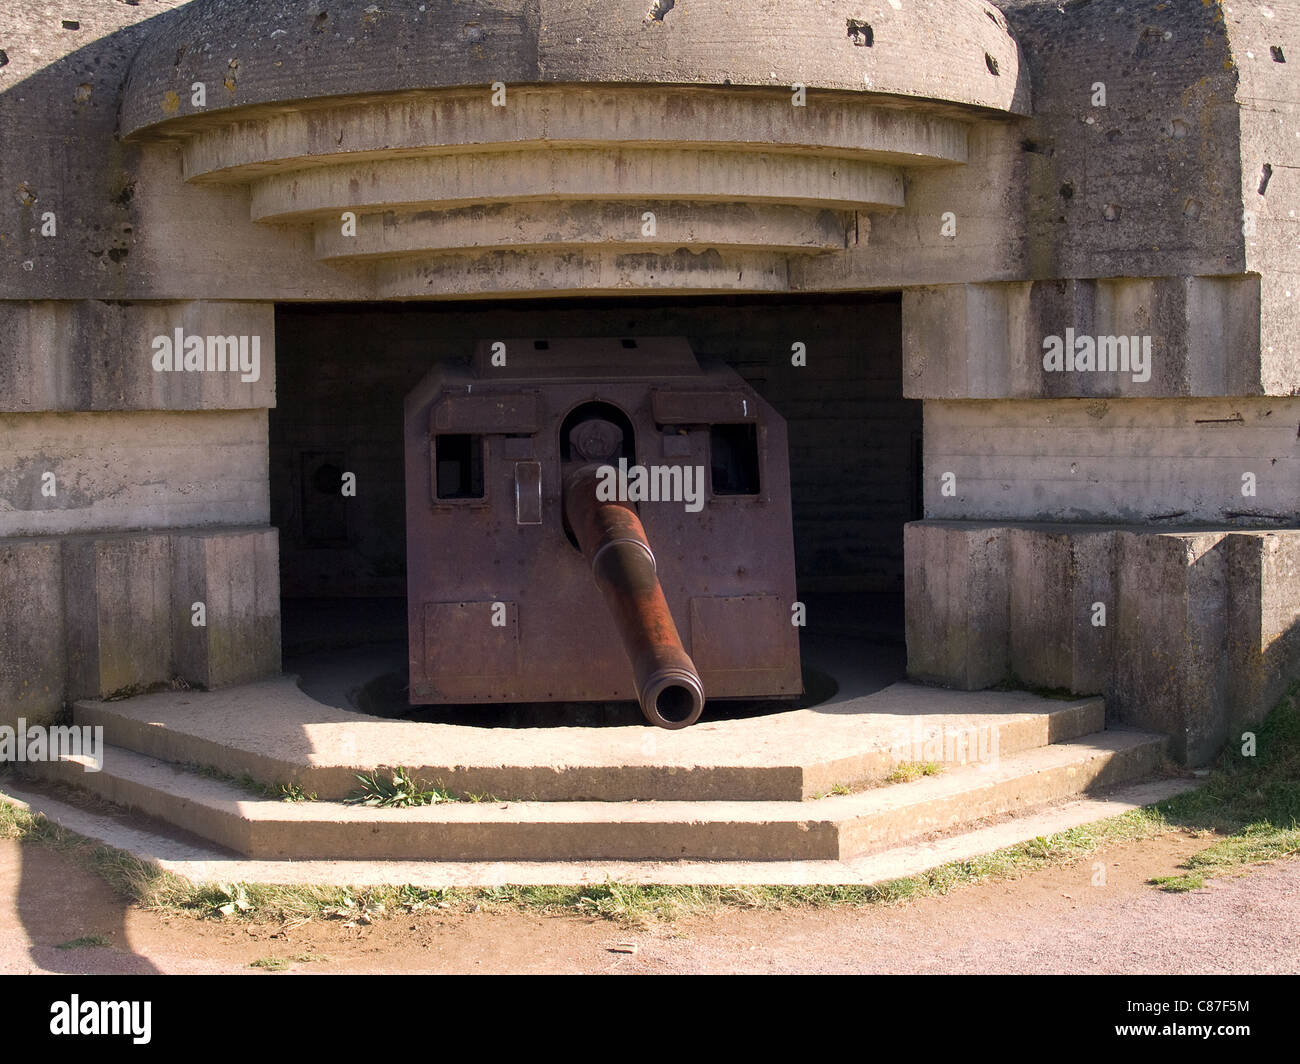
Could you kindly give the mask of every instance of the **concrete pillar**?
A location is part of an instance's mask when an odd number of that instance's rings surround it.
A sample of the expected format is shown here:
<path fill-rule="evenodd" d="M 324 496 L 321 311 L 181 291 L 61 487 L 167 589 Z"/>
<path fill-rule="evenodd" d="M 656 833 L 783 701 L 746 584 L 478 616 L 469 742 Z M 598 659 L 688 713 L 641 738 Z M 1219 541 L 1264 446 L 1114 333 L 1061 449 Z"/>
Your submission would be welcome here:
<path fill-rule="evenodd" d="M 64 545 L 65 618 L 67 635 L 68 699 L 106 697 L 138 692 L 172 678 L 172 652 L 171 539 L 166 533 L 69 540 Z"/>
<path fill-rule="evenodd" d="M 20 716 L 30 723 L 49 722 L 59 713 L 65 692 L 65 646 L 63 616 L 63 578 L 60 542 L 52 540 L 0 540 L 0 615 L 0 724 L 13 725 Z"/>
<path fill-rule="evenodd" d="M 1201 764 L 1218 752 L 1227 734 L 1228 665 L 1227 660 L 1227 557 L 1225 532 L 1152 534 L 1126 531 L 1118 535 L 1118 608 L 1114 639 L 1123 652 L 1116 655 L 1112 701 L 1108 707 L 1119 721 L 1170 735 L 1173 755 L 1192 764 Z"/>
<path fill-rule="evenodd" d="M 1227 541 L 1228 575 L 1228 658 L 1231 675 L 1229 726 L 1234 729 L 1259 723 L 1276 704 L 1300 670 L 1300 531 L 1234 533 Z"/>
<path fill-rule="evenodd" d="M 1113 616 L 1115 608 L 1114 585 L 1115 534 L 1113 530 L 1088 531 L 1062 526 L 1021 526 L 1008 529 L 1010 568 L 1010 601 L 1009 618 L 1011 671 L 1020 683 L 1033 687 L 1063 690 L 1078 694 L 1105 693 L 1110 683 Z"/>
<path fill-rule="evenodd" d="M 281 664 L 280 597 L 277 530 L 269 528 L 242 532 L 196 532 L 176 534 L 172 539 L 175 564 L 173 616 L 176 672 L 192 684 L 210 689 L 278 674 Z M 205 626 L 194 626 L 194 604 L 203 603 Z"/>
<path fill-rule="evenodd" d="M 1008 591 L 1009 538 L 1005 529 L 982 524 L 916 522 L 905 526 L 905 586 L 908 671 L 913 678 L 974 691 L 992 686 L 1007 678 L 1009 666 Z"/>

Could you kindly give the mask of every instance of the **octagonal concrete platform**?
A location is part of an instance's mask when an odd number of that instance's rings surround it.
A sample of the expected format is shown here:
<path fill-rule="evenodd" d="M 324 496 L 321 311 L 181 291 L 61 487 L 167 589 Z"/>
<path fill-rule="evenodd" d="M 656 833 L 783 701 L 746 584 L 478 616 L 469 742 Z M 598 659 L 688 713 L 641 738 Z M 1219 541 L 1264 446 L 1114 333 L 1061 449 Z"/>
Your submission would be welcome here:
<path fill-rule="evenodd" d="M 571 862 L 844 862 L 1037 810 L 1153 777 L 1165 761 L 1166 737 L 1136 731 L 1106 730 L 1103 699 L 1054 700 L 1019 691 L 959 692 L 894 680 L 901 665 L 893 649 L 859 639 L 825 635 L 806 641 L 806 660 L 834 667 L 836 693 L 807 708 L 725 719 L 726 704 L 714 703 L 715 718 L 675 733 L 643 725 L 503 727 L 386 718 L 356 711 L 358 685 L 393 666 L 393 648 L 334 649 L 300 662 L 305 674 L 212 691 L 169 691 L 112 702 L 83 700 L 74 706 L 76 724 L 104 727 L 103 771 L 87 772 L 74 760 L 38 767 L 38 774 L 255 861 L 431 862 L 435 865 Z M 370 808 L 342 802 L 357 789 L 357 774 L 397 766 L 464 799 L 413 808 Z M 268 798 L 249 784 L 296 784 L 317 800 L 293 803 Z M 889 782 L 894 769 L 907 762 L 934 762 L 938 773 L 905 783 Z"/>
<path fill-rule="evenodd" d="M 385 719 L 342 707 L 341 682 L 317 666 L 312 690 L 335 705 L 311 697 L 292 676 L 210 692 L 165 692 L 116 702 L 82 701 L 74 709 L 77 724 L 103 725 L 109 743 L 168 762 L 200 766 L 269 783 L 293 783 L 325 800 L 340 800 L 357 789 L 356 773 L 403 765 L 414 776 L 459 794 L 536 801 L 801 801 L 843 786 L 857 786 L 884 779 L 902 762 L 987 763 L 1048 744 L 1080 738 L 1104 728 L 1103 700 L 1055 701 L 1020 692 L 958 692 L 907 683 L 883 683 L 889 666 L 867 660 L 860 649 L 856 658 L 842 654 L 836 670 L 840 691 L 816 707 L 741 719 L 707 720 L 677 733 L 639 725 L 623 727 L 482 727 Z M 822 640 L 813 657 L 834 641 Z"/>

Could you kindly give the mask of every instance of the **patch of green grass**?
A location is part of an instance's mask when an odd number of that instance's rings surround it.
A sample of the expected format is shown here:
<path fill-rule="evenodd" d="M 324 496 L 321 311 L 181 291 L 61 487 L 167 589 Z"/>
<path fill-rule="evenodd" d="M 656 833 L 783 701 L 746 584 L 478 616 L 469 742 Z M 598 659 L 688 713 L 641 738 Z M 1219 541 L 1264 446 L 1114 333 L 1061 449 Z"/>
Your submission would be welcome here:
<path fill-rule="evenodd" d="M 56 945 L 55 949 L 66 950 L 88 948 L 102 948 L 111 946 L 110 940 L 105 936 L 96 934 L 83 936 Z"/>
<path fill-rule="evenodd" d="M 885 783 L 892 784 L 910 782 L 923 777 L 937 775 L 943 772 L 943 766 L 939 762 L 904 762 L 898 765 L 885 779 Z"/>
<path fill-rule="evenodd" d="M 1300 683 L 1293 685 L 1274 712 L 1260 726 L 1242 729 L 1256 733 L 1255 755 L 1243 755 L 1243 742 L 1239 738 L 1221 756 L 1204 787 L 1161 803 L 1161 810 L 1173 825 L 1218 833 L 1223 837 L 1184 862 L 1185 873 L 1151 881 L 1171 893 L 1199 889 L 1208 878 L 1231 874 L 1245 866 L 1300 854 Z"/>
<path fill-rule="evenodd" d="M 260 969 L 273 972 L 279 972 L 287 970 L 291 964 L 287 959 L 273 956 L 259 958 L 249 963 L 248 967 Z"/>
<path fill-rule="evenodd" d="M 1066 688 L 1040 686 L 1023 680 L 1018 676 L 1013 674 L 991 689 L 996 691 L 1029 693 L 1041 698 L 1056 701 L 1075 702 L 1098 696 L 1080 695 Z"/>
<path fill-rule="evenodd" d="M 393 808 L 402 808 L 458 801 L 457 797 L 442 787 L 423 784 L 413 779 L 405 768 L 400 766 L 390 771 L 378 770 L 370 774 L 356 774 L 362 788 L 345 800 L 345 804 Z"/>
<path fill-rule="evenodd" d="M 941 774 L 944 770 L 943 764 L 936 762 L 905 762 L 900 764 L 888 775 L 873 782 L 859 783 L 856 788 L 858 791 L 913 781 L 922 777 Z M 846 796 L 855 793 L 855 787 L 844 783 L 837 783 L 828 791 L 812 795 L 810 800 L 820 800 L 832 796 Z"/>
<path fill-rule="evenodd" d="M 305 790 L 297 783 L 281 783 L 269 784 L 258 780 L 249 774 L 234 775 L 212 766 L 190 763 L 182 766 L 188 771 L 200 776 L 230 784 L 257 796 L 290 802 L 317 801 L 317 794 Z"/>
<path fill-rule="evenodd" d="M 278 797 L 281 801 L 292 802 L 317 801 L 317 793 L 305 791 L 300 785 L 293 783 L 281 783 L 274 785 L 274 797 Z"/>

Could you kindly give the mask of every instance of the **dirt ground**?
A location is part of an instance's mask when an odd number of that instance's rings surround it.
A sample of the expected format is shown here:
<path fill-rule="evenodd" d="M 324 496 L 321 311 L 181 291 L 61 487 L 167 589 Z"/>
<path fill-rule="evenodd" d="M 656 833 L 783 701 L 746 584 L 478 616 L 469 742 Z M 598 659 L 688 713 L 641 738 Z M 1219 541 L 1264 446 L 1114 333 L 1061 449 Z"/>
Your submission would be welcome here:
<path fill-rule="evenodd" d="M 1175 832 L 1138 843 L 1122 844 L 1065 867 L 1043 870 L 1015 881 L 963 887 L 946 896 L 895 906 L 766 912 L 733 910 L 635 931 L 595 917 L 533 915 L 517 911 L 458 913 L 435 910 L 382 918 L 369 926 L 345 928 L 340 921 L 314 920 L 296 929 L 150 913 L 127 906 L 93 871 L 47 848 L 0 839 L 0 973 L 265 973 L 248 965 L 264 957 L 289 958 L 291 973 L 1197 973 L 1294 973 L 1300 971 L 1300 859 L 1257 867 L 1244 877 L 1219 880 L 1208 889 L 1180 895 L 1162 893 L 1146 881 L 1167 873 L 1210 840 Z M 58 944 L 92 934 L 107 938 L 109 946 L 58 950 Z M 1105 864 L 1105 886 L 1092 886 L 1097 861 Z M 616 952 L 625 942 L 635 944 L 635 952 Z"/>

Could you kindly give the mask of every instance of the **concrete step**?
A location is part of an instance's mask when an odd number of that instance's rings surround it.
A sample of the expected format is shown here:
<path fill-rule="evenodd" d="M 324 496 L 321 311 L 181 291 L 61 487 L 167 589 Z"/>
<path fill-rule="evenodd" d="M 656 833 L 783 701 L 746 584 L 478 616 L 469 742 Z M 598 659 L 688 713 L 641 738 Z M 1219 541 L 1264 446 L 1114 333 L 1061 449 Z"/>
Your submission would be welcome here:
<path fill-rule="evenodd" d="M 638 727 L 489 728 L 383 719 L 323 704 L 308 696 L 288 677 L 209 692 L 166 692 L 115 702 L 83 701 L 75 705 L 76 724 L 104 727 L 109 744 L 178 764 L 195 764 L 269 783 L 294 783 L 324 799 L 341 800 L 357 789 L 356 773 L 402 765 L 417 779 L 463 794 L 535 801 L 801 801 L 837 787 L 883 780 L 903 761 L 934 761 L 952 766 L 995 759 L 1098 732 L 1104 725 L 1104 700 L 1053 701 L 1023 692 L 961 692 L 901 682 L 860 697 L 839 697 L 814 708 L 745 719 L 707 721 L 676 733 Z"/>
<path fill-rule="evenodd" d="M 486 861 L 643 860 L 840 860 L 992 816 L 1023 811 L 1052 800 L 1125 783 L 1150 774 L 1161 763 L 1167 739 L 1145 733 L 1111 730 L 1066 743 L 1032 749 L 992 762 L 958 766 L 938 776 L 810 802 L 755 801 L 561 802 L 450 803 L 409 809 L 377 809 L 326 802 L 289 803 L 255 798 L 228 784 L 131 751 L 106 748 L 103 772 L 89 773 L 73 760 L 42 767 L 45 775 L 196 834 L 247 856 L 265 859 L 309 859 Z"/>
<path fill-rule="evenodd" d="M 747 884 L 808 885 L 875 884 L 915 875 L 954 861 L 966 861 L 998 850 L 1131 812 L 1194 789 L 1198 783 L 1188 778 L 1158 778 L 1053 803 L 1018 816 L 888 848 L 846 860 L 790 861 L 497 861 L 459 862 L 416 860 L 263 860 L 244 857 L 140 817 L 70 801 L 30 787 L 11 775 L 0 779 L 0 799 L 16 804 L 98 844 L 124 850 L 197 884 L 248 884 L 347 885 L 357 888 L 382 885 L 445 888 L 497 887 L 504 885 L 578 885 L 619 883 L 739 886 Z"/>

